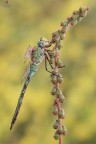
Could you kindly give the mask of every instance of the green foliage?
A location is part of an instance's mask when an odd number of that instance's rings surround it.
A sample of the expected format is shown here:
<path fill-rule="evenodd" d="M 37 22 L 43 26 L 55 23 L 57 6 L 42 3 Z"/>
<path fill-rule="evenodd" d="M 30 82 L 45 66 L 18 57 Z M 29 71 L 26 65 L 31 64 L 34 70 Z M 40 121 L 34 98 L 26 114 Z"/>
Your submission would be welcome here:
<path fill-rule="evenodd" d="M 51 114 L 51 106 L 53 102 L 52 97 L 49 92 L 51 88 L 49 77 L 49 74 L 45 71 L 44 66 L 44 62 L 41 66 L 39 70 L 32 80 L 25 95 L 25 97 L 22 108 L 19 115 L 18 120 L 12 132 L 9 132 L 10 123 L 13 115 L 22 86 L 20 85 L 20 81 L 26 66 L 23 63 L 23 56 L 29 44 L 35 46 L 40 37 L 43 36 L 50 40 L 51 36 L 51 33 L 55 31 L 59 28 L 59 24 L 62 19 L 66 19 L 66 16 L 70 15 L 74 9 L 78 9 L 81 5 L 89 5 L 91 8 L 90 12 L 84 21 L 69 30 L 63 43 L 63 48 L 60 50 L 61 54 L 61 59 L 66 66 L 61 72 L 64 77 L 64 82 L 62 87 L 64 94 L 67 98 L 66 103 L 64 107 L 66 112 L 66 118 L 65 123 L 69 133 L 64 139 L 64 143 L 69 144 L 69 143 L 74 144 L 74 143 L 83 144 L 96 144 L 96 137 L 95 139 L 96 132 L 96 116 L 95 112 L 96 106 L 96 48 L 96 24 L 95 7 L 96 3 L 95 0 L 82 0 L 78 1 L 74 0 L 73 1 L 69 0 L 65 1 L 55 0 L 44 1 L 46 0 L 39 1 L 35 0 L 34 1 L 28 0 L 12 1 L 10 0 L 11 4 L 9 8 L 0 6 L 0 72 L 0 144 L 24 144 L 28 143 L 41 144 L 39 143 L 46 144 L 53 143 L 53 139 L 52 136 L 54 132 L 52 128 L 54 118 Z"/>

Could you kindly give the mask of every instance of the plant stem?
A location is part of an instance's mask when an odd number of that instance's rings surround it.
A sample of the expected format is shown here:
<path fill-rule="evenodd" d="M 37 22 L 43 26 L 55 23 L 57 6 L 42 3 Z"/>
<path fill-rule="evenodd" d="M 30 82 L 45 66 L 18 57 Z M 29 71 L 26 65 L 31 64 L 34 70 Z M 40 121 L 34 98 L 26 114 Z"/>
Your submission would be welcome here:
<path fill-rule="evenodd" d="M 58 76 L 59 72 L 57 64 L 57 60 L 59 57 L 58 52 L 58 48 L 56 46 L 56 50 L 55 53 L 56 51 L 55 56 L 55 69 L 57 73 Z M 59 117 L 59 112 L 61 108 L 61 106 L 58 98 L 56 98 L 58 107 L 58 115 L 59 127 L 61 125 L 61 121 Z M 59 140 L 59 144 L 62 144 L 62 135 L 60 133 Z M 57 81 L 56 86 L 57 87 L 55 88 L 60 89 L 60 85 Z"/>

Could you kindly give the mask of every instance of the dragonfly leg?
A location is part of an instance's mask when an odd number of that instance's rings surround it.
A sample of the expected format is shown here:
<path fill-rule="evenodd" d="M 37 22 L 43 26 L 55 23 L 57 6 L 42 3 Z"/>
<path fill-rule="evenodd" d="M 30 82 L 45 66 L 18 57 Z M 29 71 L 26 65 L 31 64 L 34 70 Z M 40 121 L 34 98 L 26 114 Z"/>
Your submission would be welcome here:
<path fill-rule="evenodd" d="M 64 64 L 63 66 L 59 66 L 58 68 L 64 68 L 65 66 Z"/>
<path fill-rule="evenodd" d="M 51 58 L 50 53 L 51 50 L 46 50 L 46 51 L 50 58 Z M 60 66 L 57 68 L 62 68 L 66 66 L 64 65 Z M 48 56 L 47 57 L 48 59 Z M 49 62 L 49 59 L 48 60 Z M 50 63 L 50 65 L 51 65 L 51 64 Z"/>
<path fill-rule="evenodd" d="M 46 51 L 50 58 L 51 58 L 50 51 L 52 50 L 47 50 L 46 48 Z"/>
<path fill-rule="evenodd" d="M 45 55 L 45 67 L 46 71 L 52 74 L 53 73 L 49 71 L 47 65 L 47 59 Z"/>
<path fill-rule="evenodd" d="M 47 72 L 51 73 L 51 75 L 54 75 L 58 77 L 59 75 L 57 75 L 52 72 L 48 70 L 48 68 L 47 68 L 47 60 L 49 60 L 48 57 L 46 57 L 46 55 L 45 55 L 45 68 Z M 51 64 L 49 63 L 49 64 Z M 49 62 L 49 61 L 48 61 Z M 53 68 L 52 68 L 53 69 Z M 63 78 L 63 77 L 62 78 Z"/>
<path fill-rule="evenodd" d="M 51 50 L 46 50 L 46 51 L 48 54 L 51 59 L 50 52 Z M 60 66 L 57 68 L 64 68 L 66 66 L 64 65 Z"/>
<path fill-rule="evenodd" d="M 45 62 L 47 60 L 48 61 L 50 66 L 51 66 L 52 69 L 54 69 L 51 63 L 50 62 L 50 61 L 46 53 L 45 54 Z M 46 65 L 47 65 L 47 64 L 46 63 Z"/>
<path fill-rule="evenodd" d="M 52 75 L 56 75 L 57 77 L 59 76 L 49 71 L 47 67 L 47 61 L 48 61 L 50 66 L 51 66 L 52 69 L 54 69 L 51 63 L 50 62 L 50 61 L 47 55 L 45 53 L 45 67 L 46 71 L 52 74 Z M 62 68 L 66 66 L 64 65 L 57 68 Z M 50 51 L 49 49 L 48 51 Z M 63 78 L 63 77 L 62 76 L 62 78 Z"/>

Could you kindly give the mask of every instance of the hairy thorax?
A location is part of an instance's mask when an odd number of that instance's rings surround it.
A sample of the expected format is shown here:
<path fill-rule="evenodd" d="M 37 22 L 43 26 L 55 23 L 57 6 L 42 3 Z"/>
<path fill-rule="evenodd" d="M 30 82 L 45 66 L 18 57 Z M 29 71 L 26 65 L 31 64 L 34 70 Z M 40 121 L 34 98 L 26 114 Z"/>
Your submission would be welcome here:
<path fill-rule="evenodd" d="M 41 63 L 44 57 L 44 49 L 40 48 L 41 47 L 36 47 L 33 52 L 32 55 L 32 61 L 37 63 Z"/>

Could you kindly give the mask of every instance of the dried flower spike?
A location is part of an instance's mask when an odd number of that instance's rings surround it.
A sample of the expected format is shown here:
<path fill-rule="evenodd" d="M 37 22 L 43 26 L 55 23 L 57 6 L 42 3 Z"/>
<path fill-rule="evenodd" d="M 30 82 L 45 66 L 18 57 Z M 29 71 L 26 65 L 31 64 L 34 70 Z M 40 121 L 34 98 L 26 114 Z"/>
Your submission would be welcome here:
<path fill-rule="evenodd" d="M 65 113 L 61 105 L 64 101 L 65 103 L 65 98 L 60 88 L 60 85 L 63 81 L 63 77 L 59 72 L 59 68 L 63 68 L 64 67 L 62 61 L 60 60 L 60 56 L 59 51 L 62 47 L 62 40 L 64 40 L 66 33 L 70 26 L 73 25 L 73 26 L 75 25 L 84 18 L 87 14 L 89 10 L 89 8 L 87 7 L 81 7 L 80 9 L 73 12 L 73 14 L 64 21 L 61 22 L 61 28 L 62 26 L 61 30 L 55 31 L 57 32 L 52 33 L 52 38 L 51 43 L 52 41 L 54 45 L 55 43 L 55 45 L 51 51 L 50 52 L 50 62 L 52 63 L 53 69 L 52 73 L 51 74 L 51 81 L 55 88 L 55 91 L 54 88 L 53 88 L 51 93 L 55 95 L 54 105 L 56 105 L 56 107 L 53 113 L 53 114 L 55 113 L 57 115 L 58 119 L 56 119 L 55 124 L 54 122 L 53 128 L 56 129 L 54 137 L 57 141 L 59 138 L 59 144 L 62 144 L 62 135 L 66 135 L 67 134 L 67 130 L 66 127 L 61 124 L 61 119 L 65 119 Z"/>

